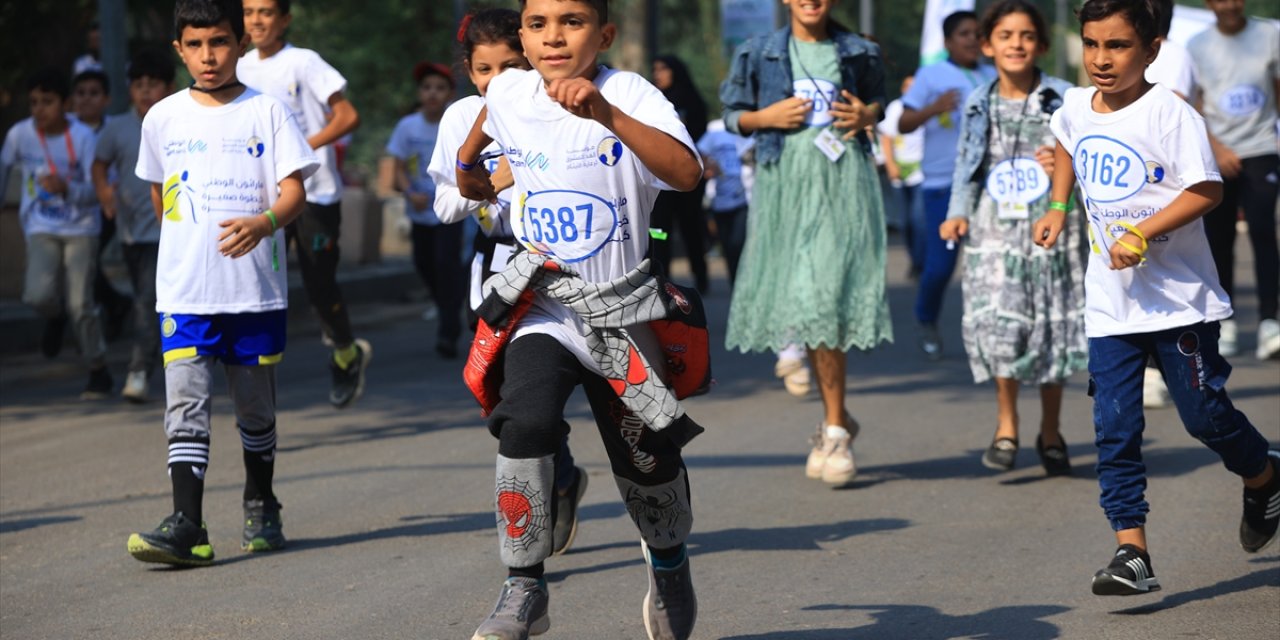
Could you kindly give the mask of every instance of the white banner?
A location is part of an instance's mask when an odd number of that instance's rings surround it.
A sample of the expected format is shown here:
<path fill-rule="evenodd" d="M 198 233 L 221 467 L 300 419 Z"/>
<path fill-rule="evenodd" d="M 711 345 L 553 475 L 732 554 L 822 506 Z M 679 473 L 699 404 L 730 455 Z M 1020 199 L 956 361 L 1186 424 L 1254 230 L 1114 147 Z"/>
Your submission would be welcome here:
<path fill-rule="evenodd" d="M 722 40 L 727 52 L 731 52 L 740 44 L 752 36 L 770 33 L 775 29 L 777 4 L 776 0 L 721 0 L 721 16 Z"/>
<path fill-rule="evenodd" d="M 974 0 L 928 0 L 925 11 L 920 53 L 920 67 L 940 61 L 946 58 L 942 25 L 945 18 L 956 11 L 965 10 L 973 11 L 975 4 Z"/>

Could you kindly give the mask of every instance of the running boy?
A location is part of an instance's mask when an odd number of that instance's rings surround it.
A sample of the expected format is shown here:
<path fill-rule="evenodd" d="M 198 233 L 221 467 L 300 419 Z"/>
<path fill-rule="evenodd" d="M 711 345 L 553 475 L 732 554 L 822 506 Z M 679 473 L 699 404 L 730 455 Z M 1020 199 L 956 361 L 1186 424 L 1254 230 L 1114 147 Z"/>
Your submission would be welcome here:
<path fill-rule="evenodd" d="M 94 146 L 94 132 L 86 126 L 67 118 L 65 109 L 69 88 L 65 76 L 57 70 L 46 70 L 33 75 L 28 83 L 31 117 L 14 125 L 7 133 L 0 155 L 0 194 L 6 191 L 10 169 L 19 168 L 23 185 L 18 213 L 28 248 L 23 300 L 46 319 L 45 354 L 52 358 L 61 347 L 64 309 L 63 290 L 66 296 L 65 304 L 90 375 L 81 399 L 103 399 L 111 393 L 113 384 L 105 362 L 105 346 L 94 306 L 93 281 L 96 266 L 100 216 L 94 200 L 89 168 Z"/>
<path fill-rule="evenodd" d="M 321 167 L 306 180 L 306 204 L 296 223 L 285 228 L 287 241 L 294 247 L 309 300 L 321 323 L 323 334 L 335 349 L 329 363 L 332 379 L 329 401 L 335 408 L 346 408 L 363 393 L 367 368 L 373 352 L 367 341 L 354 338 L 345 301 L 336 281 L 339 257 L 342 181 L 338 168 L 333 144 L 359 126 L 359 114 L 345 95 L 347 80 L 314 51 L 293 46 L 283 39 L 291 21 L 290 0 L 244 0 L 244 23 L 256 51 L 240 59 L 237 74 L 247 86 L 284 102 L 291 109 L 311 148 L 317 151 Z"/>
<path fill-rule="evenodd" d="M 146 400 L 151 376 L 159 358 L 160 335 L 156 323 L 156 272 L 160 235 L 160 223 L 155 214 L 150 195 L 151 185 L 135 174 L 141 138 L 142 121 L 151 107 L 173 91 L 174 67 L 168 56 L 144 50 L 132 58 L 127 73 L 132 110 L 112 119 L 101 132 L 95 150 L 92 175 L 105 220 L 114 220 L 119 227 L 122 251 L 133 287 L 134 329 L 134 345 L 122 395 L 127 400 L 138 403 Z M 116 184 L 109 180 L 110 172 L 119 176 Z"/>
<path fill-rule="evenodd" d="M 297 217 L 304 205 L 303 179 L 320 165 L 286 104 L 242 86 L 236 75 L 236 62 L 247 46 L 239 0 L 179 0 L 175 12 L 175 47 L 194 81 L 191 87 L 157 103 L 144 118 L 136 175 L 151 184 L 151 199 L 161 223 L 157 287 L 167 399 L 165 430 L 169 441 L 168 469 L 172 484 L 174 511 L 153 532 L 131 534 L 127 549 L 139 561 L 202 566 L 215 558 L 201 517 L 204 480 L 209 458 L 212 377 L 217 360 L 223 362 L 243 447 L 245 469 L 243 550 L 266 551 L 284 547 L 279 503 L 272 490 L 276 439 L 275 408 L 276 372 L 285 347 L 287 279 L 278 247 L 283 240 L 282 228 Z"/>
<path fill-rule="evenodd" d="M 685 544 L 692 525 L 689 486 L 679 448 L 702 429 L 687 416 L 659 377 L 668 375 L 647 321 L 657 319 L 664 291 L 692 312 L 697 294 L 653 278 L 647 261 L 649 216 L 659 189 L 694 189 L 703 172 L 693 142 L 672 105 L 640 75 L 600 67 L 596 57 L 613 43 L 617 28 L 608 20 L 608 0 L 523 0 L 520 35 L 533 71 L 509 69 L 489 82 L 484 111 L 457 155 L 459 191 L 466 197 L 493 202 L 497 196 L 479 161 L 484 148 L 495 138 L 503 145 L 520 197 L 510 213 L 513 232 L 527 251 L 517 254 L 505 271 L 486 282 L 486 305 L 532 293 L 532 303 L 501 332 L 512 337 L 503 354 L 500 398 L 490 416 L 489 428 L 498 439 L 497 504 L 501 558 L 510 571 L 494 610 L 473 635 L 477 640 L 521 640 L 549 629 L 543 562 L 553 551 L 547 526 L 554 518 L 553 457 L 559 447 L 565 402 L 576 385 L 583 384 L 611 461 L 616 482 L 642 537 L 650 590 L 644 601 L 644 622 L 650 638 L 685 639 L 691 633 L 697 613 Z M 470 361 L 486 347 L 478 336 Z"/>
<path fill-rule="evenodd" d="M 1082 27 L 1084 65 L 1095 87 L 1070 89 L 1050 121 L 1057 143 L 1050 212 L 1032 227 L 1034 242 L 1051 248 L 1063 228 L 1067 201 L 1078 178 L 1083 193 L 1092 247 L 1091 263 L 1086 272 L 1086 331 L 1089 341 L 1090 393 L 1093 397 L 1101 504 L 1116 534 L 1119 547 L 1109 564 L 1094 575 L 1092 589 L 1095 595 L 1130 595 L 1159 590 L 1144 536 L 1148 506 L 1143 497 L 1146 481 L 1140 446 L 1145 425 L 1142 404 L 1143 367 L 1149 356 L 1157 361 L 1187 431 L 1219 455 L 1227 469 L 1244 479 L 1244 509 L 1239 531 L 1241 545 L 1248 552 L 1258 552 L 1274 539 L 1280 519 L 1280 456 L 1229 399 L 1224 386 L 1232 368 L 1217 351 L 1218 322 L 1231 315 L 1230 303 L 1219 282 L 1200 218 L 1222 198 L 1221 181 L 1202 118 L 1172 91 L 1144 79 L 1145 69 L 1157 56 L 1157 18 L 1146 0 L 1087 0 L 1077 14 Z"/>

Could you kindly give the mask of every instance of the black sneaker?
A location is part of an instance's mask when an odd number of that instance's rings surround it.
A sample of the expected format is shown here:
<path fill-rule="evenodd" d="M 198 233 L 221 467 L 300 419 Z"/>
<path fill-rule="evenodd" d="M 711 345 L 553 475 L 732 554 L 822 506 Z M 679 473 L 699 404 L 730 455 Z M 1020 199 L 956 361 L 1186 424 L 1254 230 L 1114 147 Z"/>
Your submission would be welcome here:
<path fill-rule="evenodd" d="M 677 568 L 668 570 L 654 567 L 647 545 L 642 544 L 649 581 L 649 589 L 643 603 L 644 621 L 649 640 L 687 640 L 692 633 L 697 618 L 697 600 L 691 580 L 688 556 Z"/>
<path fill-rule="evenodd" d="M 527 577 L 510 577 L 504 582 L 502 590 L 493 611 L 482 623 L 473 635 L 473 640 L 525 640 L 531 635 L 539 635 L 546 632 L 550 626 L 548 611 L 549 593 L 545 581 Z"/>
<path fill-rule="evenodd" d="M 100 400 L 108 398 L 112 394 L 113 388 L 113 380 L 107 368 L 103 366 L 89 371 L 89 377 L 87 385 L 80 395 L 81 400 Z"/>
<path fill-rule="evenodd" d="M 586 472 L 580 467 L 575 467 L 575 479 L 564 495 L 556 494 L 556 516 L 553 526 L 553 555 L 563 554 L 573 542 L 578 525 L 578 507 L 587 487 L 588 479 Z"/>
<path fill-rule="evenodd" d="M 999 471 L 1008 471 L 1014 469 L 1019 445 L 1018 439 L 1006 438 L 995 438 L 982 456 L 982 464 L 988 468 Z"/>
<path fill-rule="evenodd" d="M 47 358 L 51 359 L 57 357 L 61 352 L 68 319 L 66 315 L 61 315 L 46 321 L 42 335 L 41 348 L 42 354 Z"/>
<path fill-rule="evenodd" d="M 1092 594 L 1101 596 L 1116 595 L 1136 595 L 1160 590 L 1161 588 L 1154 574 L 1148 553 L 1132 545 L 1126 544 L 1119 547 L 1109 565 L 1095 574 L 1092 583 Z"/>
<path fill-rule="evenodd" d="M 198 566 L 210 566 L 214 559 L 214 553 L 208 539 L 207 531 L 203 525 L 190 520 L 181 512 L 177 512 L 165 518 L 155 530 L 145 533 L 134 533 L 130 535 L 127 545 L 129 553 L 138 561 L 177 565 Z"/>
<path fill-rule="evenodd" d="M 1258 489 L 1244 488 L 1243 514 L 1240 526 L 1240 542 L 1245 551 L 1252 553 L 1258 552 L 1270 545 L 1275 540 L 1280 518 L 1280 451 L 1270 450 L 1268 454 L 1274 474 L 1268 486 Z"/>
<path fill-rule="evenodd" d="M 329 401 L 336 408 L 345 408 L 361 396 L 365 387 L 366 371 L 372 357 L 372 349 L 370 344 L 361 338 L 354 341 L 357 352 L 356 358 L 344 369 L 330 358 L 330 365 L 332 376 L 332 382 Z"/>
<path fill-rule="evenodd" d="M 242 550 L 249 552 L 261 552 L 278 550 L 285 547 L 286 540 L 282 532 L 282 523 L 280 515 L 281 506 L 276 500 L 269 503 L 261 499 L 247 501 L 243 503 L 245 522 L 242 539 Z"/>
<path fill-rule="evenodd" d="M 923 324 L 919 326 L 918 346 L 929 361 L 938 361 L 942 359 L 943 355 L 943 351 L 942 342 L 936 325 L 932 324 Z"/>
<path fill-rule="evenodd" d="M 1047 446 L 1043 445 L 1042 438 L 1038 435 L 1036 441 L 1036 449 L 1047 476 L 1063 476 L 1071 474 L 1072 468 L 1064 439 L 1060 445 Z"/>

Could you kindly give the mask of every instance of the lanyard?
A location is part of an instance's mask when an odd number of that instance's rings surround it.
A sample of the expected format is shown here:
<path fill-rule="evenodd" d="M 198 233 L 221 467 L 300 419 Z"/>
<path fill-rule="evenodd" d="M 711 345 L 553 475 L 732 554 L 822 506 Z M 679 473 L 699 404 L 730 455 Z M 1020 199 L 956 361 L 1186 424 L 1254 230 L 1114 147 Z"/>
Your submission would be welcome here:
<path fill-rule="evenodd" d="M 962 72 L 971 84 L 973 88 L 979 87 L 982 83 L 982 79 L 974 73 L 971 69 L 957 64 L 948 57 L 946 61 L 954 66 Z"/>
<path fill-rule="evenodd" d="M 57 168 L 51 157 L 44 132 L 37 127 L 36 131 L 44 153 L 45 159 L 51 174 L 56 176 L 58 173 Z M 63 133 L 69 159 L 69 170 L 74 171 L 77 161 L 73 145 L 70 138 L 70 126 Z"/>
<path fill-rule="evenodd" d="M 996 100 L 990 100 L 992 115 L 992 125 L 997 136 L 1000 132 L 1000 122 L 999 115 L 1000 111 L 998 87 L 1000 82 L 996 81 L 992 86 L 990 93 L 995 95 Z M 1020 124 L 1025 118 L 1027 109 L 1031 95 L 1035 92 L 1039 85 L 1039 75 L 1037 72 L 1036 82 L 1027 93 L 1024 99 L 1019 116 L 1018 121 Z M 1014 143 L 1012 153 L 1009 157 L 1011 159 L 1017 159 L 1020 146 L 1022 129 L 1021 127 L 1017 127 L 1015 132 Z M 1002 139 L 1001 145 L 1008 153 L 1008 149 L 1004 144 Z"/>
<path fill-rule="evenodd" d="M 816 80 L 807 69 L 800 58 L 798 48 L 793 38 L 789 36 L 789 44 L 793 53 L 793 58 L 800 67 L 801 70 L 814 87 L 816 93 L 819 97 L 823 95 L 821 88 L 817 85 Z"/>

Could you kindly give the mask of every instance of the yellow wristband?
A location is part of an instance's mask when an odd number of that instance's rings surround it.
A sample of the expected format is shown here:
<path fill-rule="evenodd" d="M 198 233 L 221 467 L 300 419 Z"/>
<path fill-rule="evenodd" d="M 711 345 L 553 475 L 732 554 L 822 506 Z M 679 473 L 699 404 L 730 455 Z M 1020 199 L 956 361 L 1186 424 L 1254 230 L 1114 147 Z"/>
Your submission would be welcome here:
<path fill-rule="evenodd" d="M 1120 227 L 1133 234 L 1141 240 L 1142 244 L 1141 250 L 1134 250 L 1134 252 L 1139 254 L 1140 256 L 1145 254 L 1149 247 L 1149 243 L 1145 235 L 1135 225 L 1125 222 L 1116 222 L 1115 225 Z"/>
<path fill-rule="evenodd" d="M 269 210 L 264 211 L 262 215 L 266 216 L 270 221 L 273 233 L 278 229 L 278 221 L 275 214 L 272 210 L 268 209 Z"/>

